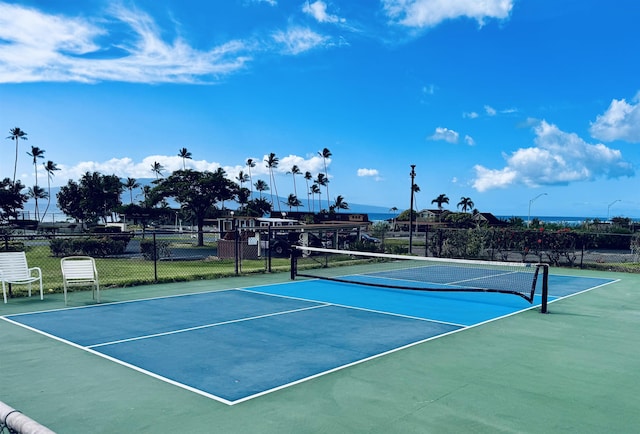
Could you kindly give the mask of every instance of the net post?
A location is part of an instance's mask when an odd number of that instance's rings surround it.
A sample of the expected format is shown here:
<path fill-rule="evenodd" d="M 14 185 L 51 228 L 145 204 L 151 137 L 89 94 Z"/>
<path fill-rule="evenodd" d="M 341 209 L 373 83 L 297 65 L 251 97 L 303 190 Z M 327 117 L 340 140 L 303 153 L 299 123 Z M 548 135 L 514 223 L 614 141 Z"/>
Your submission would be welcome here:
<path fill-rule="evenodd" d="M 549 265 L 547 264 L 543 264 L 543 271 L 542 290 L 541 313 L 545 314 L 548 313 L 548 287 Z"/>
<path fill-rule="evenodd" d="M 295 280 L 296 272 L 296 265 L 297 267 L 296 256 L 297 258 L 295 247 L 291 249 L 291 253 L 290 264 L 291 262 L 290 269 L 290 278 L 291 280 Z"/>

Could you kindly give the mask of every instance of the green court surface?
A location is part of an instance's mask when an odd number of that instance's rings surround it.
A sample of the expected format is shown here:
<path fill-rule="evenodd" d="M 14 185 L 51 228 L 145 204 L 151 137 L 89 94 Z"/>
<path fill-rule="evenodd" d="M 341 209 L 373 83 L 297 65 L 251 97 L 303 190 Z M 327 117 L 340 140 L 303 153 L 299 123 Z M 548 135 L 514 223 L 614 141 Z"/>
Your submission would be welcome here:
<path fill-rule="evenodd" d="M 549 315 L 534 309 L 435 339 L 361 363 L 232 406 L 226 405 L 6 321 L 0 321 L 1 348 L 0 353 L 0 400 L 60 433 L 462 433 L 616 433 L 637 432 L 640 420 L 637 404 L 640 393 L 640 347 L 637 334 L 640 330 L 640 275 L 553 269 L 552 274 L 612 278 L 620 281 L 549 304 Z M 287 282 L 288 275 L 280 274 L 103 290 L 101 299 L 106 302 Z M 61 294 L 29 299 L 13 299 L 0 307 L 0 315 L 65 307 Z M 91 303 L 91 292 L 73 292 L 70 297 L 70 305 L 79 306 Z"/>

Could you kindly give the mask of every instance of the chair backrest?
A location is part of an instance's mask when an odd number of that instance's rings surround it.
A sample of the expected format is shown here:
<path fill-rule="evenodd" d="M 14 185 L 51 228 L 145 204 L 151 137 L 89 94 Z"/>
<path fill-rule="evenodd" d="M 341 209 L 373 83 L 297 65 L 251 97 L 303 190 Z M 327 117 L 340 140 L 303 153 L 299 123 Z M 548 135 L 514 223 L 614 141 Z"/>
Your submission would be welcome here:
<path fill-rule="evenodd" d="M 28 277 L 29 273 L 26 256 L 25 252 L 0 252 L 0 279 L 8 281 L 23 279 Z"/>
<path fill-rule="evenodd" d="M 96 275 L 95 262 L 93 258 L 89 257 L 69 257 L 61 259 L 61 265 L 63 278 L 67 280 L 84 279 L 95 279 Z"/>

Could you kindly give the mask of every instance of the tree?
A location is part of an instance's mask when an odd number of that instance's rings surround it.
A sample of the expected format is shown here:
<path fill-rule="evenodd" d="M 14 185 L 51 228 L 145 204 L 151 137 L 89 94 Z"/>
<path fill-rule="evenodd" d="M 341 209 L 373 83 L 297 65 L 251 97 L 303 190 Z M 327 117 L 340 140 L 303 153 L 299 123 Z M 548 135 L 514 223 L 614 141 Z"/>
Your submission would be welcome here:
<path fill-rule="evenodd" d="M 302 204 L 302 203 L 297 197 L 295 194 L 289 194 L 287 201 L 283 203 L 289 207 L 289 211 L 291 212 L 293 207 L 299 208 Z"/>
<path fill-rule="evenodd" d="M 162 173 L 165 169 L 163 165 L 156 161 L 153 161 L 155 162 L 151 165 L 151 169 L 154 174 L 155 174 L 156 178 L 156 184 L 159 180 L 159 177 L 162 177 Z"/>
<path fill-rule="evenodd" d="M 141 187 L 140 186 L 140 185 L 135 178 L 128 177 L 126 181 L 123 183 L 123 187 L 129 190 L 130 194 L 130 204 L 133 204 L 133 194 L 132 196 L 133 189 Z"/>
<path fill-rule="evenodd" d="M 55 176 L 54 172 L 60 170 L 54 162 L 49 159 L 46 163 L 42 163 L 47 174 L 48 193 L 47 196 L 48 202 L 47 200 L 47 205 L 40 221 L 44 221 L 46 215 L 50 205 L 51 199 L 51 179 Z"/>
<path fill-rule="evenodd" d="M 240 187 L 243 187 L 243 184 L 250 181 L 250 177 L 246 174 L 243 173 L 243 171 L 240 171 L 238 175 L 235 179 L 240 183 Z"/>
<path fill-rule="evenodd" d="M 462 211 L 466 213 L 467 210 L 471 210 L 474 206 L 474 202 L 468 197 L 461 197 L 460 201 L 457 205 L 458 208 L 462 208 Z"/>
<path fill-rule="evenodd" d="M 311 172 L 307 171 L 304 174 L 304 178 L 306 183 L 307 193 L 307 202 L 308 204 L 311 203 L 310 200 L 310 196 L 311 192 L 309 189 L 309 181 L 312 181 L 313 179 Z"/>
<path fill-rule="evenodd" d="M 268 185 L 265 181 L 261 180 L 258 180 L 254 185 L 255 189 L 259 192 L 259 198 L 262 199 L 262 193 L 263 191 L 267 191 L 269 190 L 269 186 Z"/>
<path fill-rule="evenodd" d="M 250 189 L 251 197 L 253 193 L 252 189 L 253 187 L 253 182 L 252 177 L 251 168 L 254 168 L 256 165 L 255 161 L 253 159 L 249 158 L 246 161 L 246 165 L 248 168 L 249 173 Z"/>
<path fill-rule="evenodd" d="M 189 212 L 194 216 L 198 230 L 198 246 L 203 246 L 203 235 L 204 219 L 214 208 L 216 203 L 232 199 L 239 186 L 225 177 L 227 173 L 220 167 L 214 172 L 206 171 L 202 172 L 191 170 L 179 170 L 174 172 L 166 178 L 162 179 L 154 189 L 157 198 L 172 198 L 181 205 L 183 212 Z"/>
<path fill-rule="evenodd" d="M 251 200 L 248 202 L 244 212 L 248 216 L 257 217 L 261 217 L 266 214 L 269 214 L 272 209 L 272 205 L 267 199 L 261 198 L 257 198 Z"/>
<path fill-rule="evenodd" d="M 278 212 L 281 212 L 279 203 L 277 200 L 278 195 L 273 170 L 278 167 L 279 162 L 279 158 L 274 153 L 270 153 L 265 160 L 266 166 L 269 169 L 271 185 L 275 191 L 276 198 L 276 202 L 274 202 L 273 193 L 271 195 L 272 203 L 277 203 L 278 207 Z"/>
<path fill-rule="evenodd" d="M 192 159 L 192 153 L 188 151 L 186 147 L 184 147 L 179 150 L 178 156 L 182 158 L 183 160 L 183 170 L 186 170 L 186 159 Z"/>
<path fill-rule="evenodd" d="M 32 161 L 34 166 L 35 178 L 35 183 L 33 191 L 34 195 L 32 196 L 35 201 L 35 219 L 39 221 L 39 217 L 38 198 L 44 198 L 43 194 L 46 192 L 38 190 L 37 167 L 38 159 L 43 159 L 45 150 L 35 146 L 31 146 L 31 152 L 27 152 L 28 155 L 32 157 Z"/>
<path fill-rule="evenodd" d="M 85 223 L 97 223 L 101 218 L 106 224 L 108 216 L 113 219 L 113 215 L 121 205 L 121 195 L 123 186 L 118 176 L 114 175 L 103 175 L 98 172 L 86 172 L 81 178 L 78 184 L 71 179 L 67 185 L 61 187 L 57 195 L 58 203 L 59 208 L 68 216 L 78 221 Z"/>
<path fill-rule="evenodd" d="M 318 200 L 319 206 L 319 212 L 321 207 L 320 203 L 321 191 L 319 186 L 317 183 L 313 183 L 311 187 L 310 192 L 313 196 L 317 194 L 319 198 Z M 315 212 L 315 199 L 316 198 L 312 197 L 312 203 L 313 209 L 312 207 L 312 212 Z"/>
<path fill-rule="evenodd" d="M 34 199 L 36 203 L 36 205 L 35 220 L 41 221 L 39 219 L 39 214 L 37 209 L 37 205 L 38 199 L 47 199 L 48 197 L 48 193 L 41 187 L 37 185 L 32 186 L 34 187 L 29 187 L 28 189 L 27 196 Z"/>
<path fill-rule="evenodd" d="M 437 203 L 438 209 L 442 210 L 442 204 L 444 203 L 449 204 L 449 198 L 444 194 L 440 194 L 439 196 L 431 201 L 432 205 L 433 203 Z"/>
<path fill-rule="evenodd" d="M 0 181 L 0 222 L 7 222 L 12 218 L 17 218 L 17 210 L 23 208 L 24 204 L 28 199 L 27 195 L 20 192 L 25 188 L 20 182 L 14 182 L 7 177 Z"/>
<path fill-rule="evenodd" d="M 237 191 L 236 193 L 237 199 L 241 206 L 241 209 L 245 208 L 248 202 L 249 202 L 250 194 L 250 190 L 246 188 L 242 187 L 240 187 Z"/>
<path fill-rule="evenodd" d="M 10 129 L 10 136 L 7 137 L 7 139 L 15 140 L 15 160 L 14 164 L 13 183 L 15 183 L 16 179 L 16 175 L 18 158 L 19 146 L 19 139 L 26 140 L 27 133 L 22 130 L 18 127 Z"/>
<path fill-rule="evenodd" d="M 329 197 L 328 176 L 327 165 L 326 160 L 332 156 L 331 151 L 327 148 L 325 148 L 320 152 L 317 153 L 323 158 L 323 160 L 325 171 L 325 175 L 327 179 L 327 183 L 323 184 L 326 188 L 327 200 L 327 207 L 329 207 Z"/>
<path fill-rule="evenodd" d="M 316 178 L 314 182 L 319 186 L 317 187 L 321 187 L 325 186 L 326 187 L 329 181 L 327 177 L 323 173 L 319 173 Z M 319 196 L 319 210 L 321 207 L 321 193 L 320 191 L 318 192 Z M 329 206 L 329 199 L 327 199 L 328 208 Z M 328 188 L 327 191 L 328 193 Z"/>
<path fill-rule="evenodd" d="M 345 200 L 344 202 L 344 197 L 340 195 L 338 195 L 335 200 L 334 205 L 333 203 L 332 208 L 338 212 L 342 209 L 343 210 L 347 210 L 349 209 L 349 205 Z"/>
<path fill-rule="evenodd" d="M 302 173 L 297 165 L 293 165 L 291 171 L 286 173 L 292 175 L 293 179 L 294 193 L 294 195 L 297 199 L 297 191 L 295 177 L 300 174 Z M 302 203 L 300 201 L 300 205 L 296 206 L 297 210 Z"/>

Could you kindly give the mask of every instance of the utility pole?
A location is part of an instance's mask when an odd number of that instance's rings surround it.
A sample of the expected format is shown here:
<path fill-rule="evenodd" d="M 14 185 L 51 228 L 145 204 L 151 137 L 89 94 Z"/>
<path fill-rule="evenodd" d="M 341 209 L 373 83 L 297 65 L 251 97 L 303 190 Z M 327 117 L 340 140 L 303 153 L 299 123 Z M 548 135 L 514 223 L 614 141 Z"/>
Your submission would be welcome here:
<path fill-rule="evenodd" d="M 415 168 L 416 165 L 411 165 L 411 174 L 410 172 L 411 180 L 411 194 L 410 198 L 409 231 L 409 249 L 408 253 L 410 254 L 412 253 L 413 231 L 413 214 L 415 181 L 415 175 L 416 177 Z"/>

